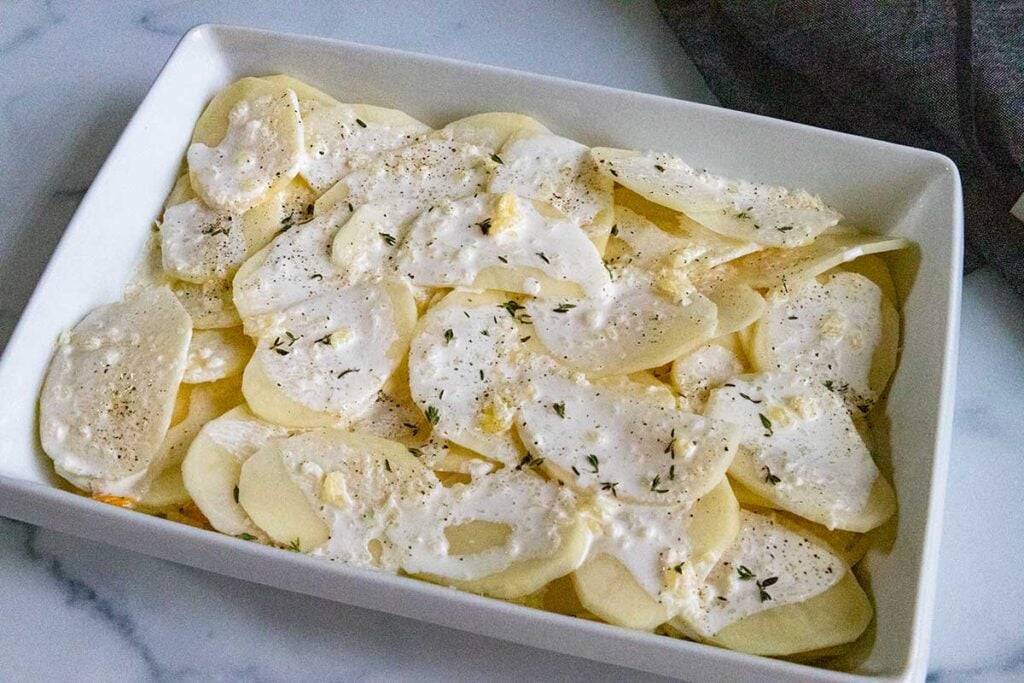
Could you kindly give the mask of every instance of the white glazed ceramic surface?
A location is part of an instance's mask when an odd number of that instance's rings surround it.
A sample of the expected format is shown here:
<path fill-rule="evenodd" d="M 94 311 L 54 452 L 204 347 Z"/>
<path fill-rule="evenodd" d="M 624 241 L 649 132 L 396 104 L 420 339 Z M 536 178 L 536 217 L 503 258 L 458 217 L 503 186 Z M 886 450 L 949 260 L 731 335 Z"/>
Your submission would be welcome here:
<path fill-rule="evenodd" d="M 489 67 L 347 43 L 221 26 L 201 26 L 185 35 L 78 208 L 0 362 L 0 391 L 10 400 L 0 418 L 0 514 L 240 578 L 544 648 L 693 680 L 857 680 L 914 679 L 924 676 L 951 424 L 959 307 L 962 219 L 959 177 L 953 164 L 941 155 L 691 103 Z M 909 237 L 920 249 L 890 259 L 904 304 L 904 351 L 890 394 L 892 475 L 900 506 L 895 544 L 885 552 L 873 551 L 865 561 L 878 614 L 873 645 L 852 676 L 536 611 L 407 579 L 343 567 L 100 504 L 61 489 L 37 443 L 36 398 L 56 338 L 93 307 L 118 299 L 177 173 L 196 118 L 216 91 L 240 76 L 289 72 L 345 100 L 397 107 L 434 126 L 477 111 L 510 110 L 534 115 L 553 130 L 589 144 L 664 150 L 726 175 L 810 189 L 870 230 Z"/>

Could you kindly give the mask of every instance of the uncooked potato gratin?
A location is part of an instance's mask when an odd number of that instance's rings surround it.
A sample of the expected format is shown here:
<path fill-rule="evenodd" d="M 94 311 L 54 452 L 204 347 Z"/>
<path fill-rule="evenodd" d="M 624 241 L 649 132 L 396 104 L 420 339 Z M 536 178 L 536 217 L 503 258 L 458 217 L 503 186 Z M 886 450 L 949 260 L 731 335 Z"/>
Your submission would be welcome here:
<path fill-rule="evenodd" d="M 546 610 L 765 655 L 832 654 L 862 636 L 874 609 L 853 570 L 895 508 L 894 491 L 875 463 L 877 423 L 899 348 L 898 296 L 881 254 L 909 243 L 862 232 L 809 192 L 721 177 L 667 153 L 584 146 L 519 113 L 481 113 L 434 129 L 397 110 L 343 102 L 287 76 L 241 79 L 218 94 L 203 112 L 143 262 L 121 301 L 97 308 L 59 339 L 40 397 L 40 440 L 60 476 L 93 498 L 290 551 L 416 578 Z"/>

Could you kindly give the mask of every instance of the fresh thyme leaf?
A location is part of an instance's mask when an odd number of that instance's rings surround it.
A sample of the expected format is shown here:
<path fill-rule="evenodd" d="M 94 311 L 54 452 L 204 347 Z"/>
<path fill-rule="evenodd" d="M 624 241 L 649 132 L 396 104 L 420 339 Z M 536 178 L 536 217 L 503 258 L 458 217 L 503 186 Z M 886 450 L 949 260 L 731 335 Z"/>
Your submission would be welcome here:
<path fill-rule="evenodd" d="M 496 163 L 500 164 L 504 163 L 500 156 L 496 153 L 492 153 L 491 155 L 490 153 L 490 159 Z"/>
<path fill-rule="evenodd" d="M 759 404 L 763 401 L 753 399 L 748 395 L 744 393 L 740 392 L 739 396 L 755 404 Z"/>
<path fill-rule="evenodd" d="M 550 264 L 550 261 L 543 252 L 536 252 L 536 255 L 542 259 L 545 263 Z"/>
<path fill-rule="evenodd" d="M 438 409 L 434 406 L 430 406 L 426 409 L 425 414 L 426 418 L 430 424 L 435 426 L 438 424 L 440 415 Z"/>
<path fill-rule="evenodd" d="M 309 279 L 318 280 L 323 280 L 323 275 L 319 273 L 315 273 L 309 277 L 311 278 Z"/>
<path fill-rule="evenodd" d="M 562 402 L 552 404 L 552 408 L 559 417 L 563 419 L 565 418 L 565 404 L 566 403 Z"/>
<path fill-rule="evenodd" d="M 301 552 L 301 547 L 300 538 L 296 537 L 286 548 L 286 549 L 292 552 Z"/>
<path fill-rule="evenodd" d="M 496 257 L 503 263 L 507 264 L 508 262 L 507 258 L 503 256 L 499 255 Z"/>
<path fill-rule="evenodd" d="M 793 230 L 793 226 L 781 226 L 776 228 L 778 229 L 777 230 L 781 232 L 787 232 Z"/>
<path fill-rule="evenodd" d="M 557 307 L 553 311 L 557 313 L 565 313 L 572 309 L 576 307 L 576 304 L 562 303 Z"/>
<path fill-rule="evenodd" d="M 650 489 L 652 492 L 659 493 L 667 493 L 669 489 L 661 488 L 661 482 L 660 475 L 655 475 L 652 481 Z"/>
<path fill-rule="evenodd" d="M 748 568 L 746 566 L 740 565 L 737 569 L 738 577 L 739 575 L 740 580 L 747 581 L 754 579 L 756 575 Z"/>
<path fill-rule="evenodd" d="M 478 228 L 479 227 L 484 235 L 489 235 L 490 230 L 492 226 L 492 219 L 489 217 L 475 224 Z"/>
<path fill-rule="evenodd" d="M 314 341 L 314 344 L 319 344 L 330 345 L 330 334 L 328 334 Z"/>
<path fill-rule="evenodd" d="M 367 127 L 367 124 L 360 119 L 356 117 L 356 122 L 360 127 L 365 128 Z"/>
<path fill-rule="evenodd" d="M 202 234 L 207 236 L 228 235 L 230 232 L 230 227 L 216 227 L 212 226 L 202 230 Z"/>
<path fill-rule="evenodd" d="M 669 473 L 668 477 L 670 481 L 675 479 L 675 466 L 676 465 L 672 464 L 669 469 Z"/>
<path fill-rule="evenodd" d="M 780 478 L 772 473 L 769 467 L 765 466 L 766 467 L 761 468 L 766 471 L 765 482 L 771 485 L 777 485 L 781 480 Z"/>
<path fill-rule="evenodd" d="M 379 235 L 384 241 L 388 246 L 394 246 L 397 240 L 393 235 L 386 233 L 380 232 Z"/>
<path fill-rule="evenodd" d="M 504 308 L 513 318 L 516 317 L 516 312 L 525 308 L 517 302 L 513 300 L 509 300 L 504 303 L 499 305 L 499 307 Z"/>
<path fill-rule="evenodd" d="M 449 328 L 444 331 L 444 338 L 446 343 L 450 343 L 454 338 L 454 334 L 453 329 Z"/>
<path fill-rule="evenodd" d="M 349 368 L 338 373 L 337 378 L 340 379 L 351 373 L 355 372 L 359 372 L 359 370 L 355 368 Z"/>
<path fill-rule="evenodd" d="M 290 353 L 287 349 L 281 348 L 273 348 L 274 351 L 278 354 L 282 356 L 286 356 Z"/>
<path fill-rule="evenodd" d="M 680 563 L 674 566 L 673 569 L 677 574 L 682 574 L 682 571 L 684 564 L 685 566 L 685 562 L 680 562 Z"/>
<path fill-rule="evenodd" d="M 256 536 L 246 532 L 244 532 L 235 536 L 241 540 L 250 541 L 256 540 Z"/>
<path fill-rule="evenodd" d="M 619 234 L 619 230 L 617 224 L 613 224 L 610 233 L 612 236 L 616 236 Z"/>
<path fill-rule="evenodd" d="M 778 581 L 778 577 L 770 577 L 761 581 L 757 581 L 757 586 L 759 590 L 759 596 L 762 603 L 773 599 L 772 597 L 765 589 L 773 585 Z"/>
<path fill-rule="evenodd" d="M 772 424 L 769 418 L 762 413 L 758 413 L 759 417 L 761 423 L 766 430 L 768 430 L 766 436 L 773 436 L 773 431 Z"/>
<path fill-rule="evenodd" d="M 233 496 L 235 503 L 239 503 L 239 487 L 235 486 L 233 490 Z"/>
<path fill-rule="evenodd" d="M 350 213 L 355 211 L 352 203 L 351 202 L 347 202 L 347 207 Z"/>
<path fill-rule="evenodd" d="M 525 336 L 519 339 L 522 344 L 528 341 L 533 337 L 530 336 Z"/>
<path fill-rule="evenodd" d="M 604 266 L 608 274 L 610 281 L 614 281 L 615 280 L 615 276 L 613 272 L 607 263 L 605 263 Z"/>
<path fill-rule="evenodd" d="M 411 454 L 416 457 L 422 457 L 423 454 L 421 449 L 417 448 L 413 448 L 412 447 L 408 448 L 408 449 Z"/>
<path fill-rule="evenodd" d="M 593 474 L 599 474 L 599 461 L 598 457 L 594 454 L 590 454 L 586 456 L 586 460 L 588 464 L 591 468 Z"/>
<path fill-rule="evenodd" d="M 607 481 L 600 483 L 600 487 L 602 491 L 610 491 L 614 497 L 617 497 L 617 490 L 618 482 L 613 482 Z"/>
<path fill-rule="evenodd" d="M 576 476 L 580 476 L 580 473 L 576 466 L 571 466 L 571 469 Z"/>
<path fill-rule="evenodd" d="M 835 388 L 833 380 L 828 380 L 824 382 L 824 385 L 827 390 L 835 392 Z"/>
<path fill-rule="evenodd" d="M 385 470 L 390 473 L 392 470 L 389 459 L 385 458 L 384 465 L 385 463 Z"/>

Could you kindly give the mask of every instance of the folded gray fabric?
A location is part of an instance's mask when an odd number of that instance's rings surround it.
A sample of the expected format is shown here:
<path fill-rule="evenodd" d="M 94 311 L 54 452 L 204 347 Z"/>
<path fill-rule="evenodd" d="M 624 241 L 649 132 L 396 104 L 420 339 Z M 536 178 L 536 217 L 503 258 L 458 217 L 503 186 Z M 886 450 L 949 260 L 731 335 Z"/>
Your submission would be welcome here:
<path fill-rule="evenodd" d="M 723 106 L 937 151 L 955 160 L 963 178 L 966 221 L 966 266 L 969 270 L 984 261 L 992 263 L 1024 297 L 1024 225 L 1009 212 L 1024 190 L 1024 0 L 1007 2 L 956 0 L 852 2 L 813 0 L 657 0 L 663 16 Z"/>

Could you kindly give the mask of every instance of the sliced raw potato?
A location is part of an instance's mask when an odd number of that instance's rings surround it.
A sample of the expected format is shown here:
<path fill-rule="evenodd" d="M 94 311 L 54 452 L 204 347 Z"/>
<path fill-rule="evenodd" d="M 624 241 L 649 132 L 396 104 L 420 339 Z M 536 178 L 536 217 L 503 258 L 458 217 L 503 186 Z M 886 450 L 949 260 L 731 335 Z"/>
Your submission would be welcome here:
<path fill-rule="evenodd" d="M 544 460 L 543 466 L 553 476 L 577 487 L 603 493 L 626 501 L 650 505 L 688 505 L 707 493 L 721 480 L 736 450 L 735 437 L 727 424 L 680 411 L 640 397 L 635 393 L 592 385 L 583 378 L 571 376 L 552 362 L 535 360 L 527 371 L 524 401 L 516 418 L 517 431 L 528 451 Z"/>
<path fill-rule="evenodd" d="M 300 177 L 296 177 L 290 183 L 268 194 L 264 201 L 252 209 L 242 214 L 242 227 L 246 244 L 246 255 L 250 256 L 264 247 L 282 232 L 295 228 L 312 219 L 315 197 L 313 189 Z"/>
<path fill-rule="evenodd" d="M 289 430 L 257 419 L 245 406 L 238 406 L 206 424 L 192 442 L 181 466 L 182 481 L 191 498 L 215 529 L 227 534 L 259 537 L 263 534 L 253 523 L 239 503 L 239 481 L 243 462 L 273 439 L 286 437 Z"/>
<path fill-rule="evenodd" d="M 287 185 L 297 173 L 304 153 L 303 127 L 296 96 L 293 91 L 260 79 L 244 78 L 220 92 L 205 110 L 197 123 L 187 155 L 191 185 L 198 196 L 211 208 L 242 213 L 258 205 L 268 194 Z"/>
<path fill-rule="evenodd" d="M 687 636 L 743 652 L 772 656 L 782 656 L 830 647 L 855 640 L 866 628 L 874 613 L 869 600 L 844 562 L 819 540 L 775 517 L 742 510 L 739 534 L 688 606 L 671 625 Z"/>
<path fill-rule="evenodd" d="M 279 75 L 263 79 L 293 91 L 297 94 L 304 132 L 305 152 L 299 171 L 319 195 L 330 188 L 355 165 L 377 153 L 408 144 L 418 137 L 429 132 L 429 127 L 400 111 L 367 105 L 343 104 L 322 92 L 289 76 Z"/>
<path fill-rule="evenodd" d="M 667 621 L 679 611 L 680 601 L 697 588 L 735 538 L 739 529 L 740 509 L 725 479 L 692 506 L 642 506 L 614 501 L 603 501 L 600 523 L 603 531 L 592 545 L 587 561 L 574 572 L 573 579 L 581 604 L 592 613 L 610 623 L 642 630 L 652 630 Z"/>
<path fill-rule="evenodd" d="M 257 343 L 255 352 L 244 373 L 243 393 L 252 411 L 262 418 L 277 424 L 294 427 L 335 426 L 349 424 L 364 414 L 404 357 L 417 316 L 416 306 L 408 287 L 400 283 L 342 286 L 283 310 L 263 332 Z"/>
<path fill-rule="evenodd" d="M 884 389 L 895 366 L 899 324 L 895 309 L 872 281 L 856 273 L 836 272 L 821 282 L 813 280 L 794 285 L 785 290 L 773 290 L 768 297 L 768 309 L 757 325 L 752 341 L 751 360 L 759 371 L 788 372 L 815 378 L 842 395 L 850 406 L 866 412 Z"/>
<path fill-rule="evenodd" d="M 793 249 L 769 249 L 743 257 L 735 263 L 744 280 L 755 288 L 784 288 L 814 278 L 831 269 L 865 255 L 897 250 L 909 247 L 912 243 L 902 238 L 856 233 L 829 233 L 821 235 L 809 244 Z"/>
<path fill-rule="evenodd" d="M 601 252 L 608 237 L 613 220 L 612 200 L 613 182 L 599 172 L 586 146 L 567 138 L 548 133 L 524 129 L 512 135 L 501 148 L 488 190 L 493 193 L 510 193 L 539 200 L 552 205 L 581 226 Z"/>
<path fill-rule="evenodd" d="M 192 326 L 188 314 L 167 287 L 142 291 L 122 301 L 97 308 L 58 341 L 40 396 L 40 436 L 43 449 L 54 462 L 58 474 L 85 491 L 136 499 L 162 467 L 159 450 L 169 427 L 179 386 L 184 371 Z"/>
<path fill-rule="evenodd" d="M 473 293 L 456 291 L 447 296 L 421 319 L 414 334 L 409 353 L 409 378 L 412 397 L 433 425 L 434 433 L 508 466 L 517 464 L 524 455 L 511 430 L 517 400 L 521 333 L 517 322 L 503 306 L 508 299 L 500 292 Z"/>
<path fill-rule="evenodd" d="M 165 211 L 160 225 L 161 247 L 164 268 L 172 277 L 196 283 L 201 283 L 211 280 L 222 280 L 233 274 L 246 258 L 246 243 L 240 214 L 210 208 L 199 199 L 193 199 L 171 206 Z"/>
<path fill-rule="evenodd" d="M 734 335 L 729 335 L 723 339 L 711 342 L 682 357 L 678 358 L 672 363 L 671 374 L 672 382 L 679 394 L 680 406 L 685 409 L 698 414 L 703 413 L 704 407 L 711 390 L 720 386 L 736 376 L 744 373 L 747 369 L 743 353 Z"/>
<path fill-rule="evenodd" d="M 857 273 L 869 279 L 879 287 L 884 297 L 896 307 L 899 303 L 899 296 L 890 271 L 885 261 L 882 257 L 872 254 L 868 254 L 842 264 L 842 270 Z"/>
<path fill-rule="evenodd" d="M 240 328 L 226 328 L 224 329 L 198 330 L 193 333 L 188 350 L 187 361 L 182 382 L 192 384 L 210 382 L 233 376 L 241 373 L 253 352 L 253 344 Z"/>
<path fill-rule="evenodd" d="M 401 444 L 363 434 L 326 429 L 308 432 L 283 439 L 272 440 L 244 463 L 239 481 L 239 502 L 253 522 L 275 542 L 305 552 L 316 549 L 319 554 L 359 566 L 373 566 L 395 571 L 405 550 L 387 542 L 387 531 L 407 525 L 406 516 L 425 513 L 440 488 L 432 474 Z"/>
<path fill-rule="evenodd" d="M 237 403 L 240 385 L 238 378 L 231 378 L 221 381 L 204 384 L 193 389 L 190 393 L 188 413 L 183 421 L 169 429 L 155 460 L 163 462 L 163 468 L 144 492 L 139 501 L 141 508 L 158 509 L 181 505 L 189 501 L 189 493 L 182 479 L 182 463 L 190 447 L 203 425 L 224 413 Z"/>
<path fill-rule="evenodd" d="M 609 148 L 593 148 L 592 153 L 600 169 L 619 183 L 652 201 L 683 213 L 704 226 L 722 235 L 767 246 L 794 247 L 808 243 L 823 231 L 837 224 L 843 216 L 816 197 L 802 190 L 792 191 L 785 188 L 728 179 L 695 169 L 673 155 L 651 152 L 647 153 Z"/>
<path fill-rule="evenodd" d="M 499 112 L 486 112 L 459 119 L 448 124 L 441 130 L 454 139 L 467 141 L 474 145 L 496 151 L 500 149 L 514 134 L 549 133 L 548 129 L 531 117 L 519 113 Z"/>
<path fill-rule="evenodd" d="M 716 336 L 723 336 L 746 329 L 762 317 L 767 307 L 764 297 L 737 276 L 735 270 L 727 264 L 697 274 L 693 281 L 694 286 L 705 296 L 716 305 L 717 315 Z"/>
<path fill-rule="evenodd" d="M 345 206 L 335 211 L 317 215 L 313 220 L 289 229 L 247 260 L 238 271 L 233 280 L 235 305 L 246 324 L 246 332 L 259 337 L 281 310 L 335 288 L 344 281 L 343 274 L 331 261 L 331 245 L 335 232 L 349 219 L 350 213 Z"/>
<path fill-rule="evenodd" d="M 199 284 L 177 280 L 170 283 L 171 290 L 188 313 L 192 321 L 192 326 L 197 329 L 220 329 L 234 327 L 242 323 L 232 299 L 232 288 L 230 280 L 206 282 Z"/>
<path fill-rule="evenodd" d="M 421 448 L 426 444 L 431 434 L 431 427 L 425 416 L 406 391 L 401 393 L 385 389 L 379 391 L 371 407 L 352 426 L 352 430 L 400 442 L 411 448 Z"/>
<path fill-rule="evenodd" d="M 523 293 L 547 298 L 598 294 L 609 279 L 597 250 L 577 224 L 550 208 L 533 200 L 507 193 L 502 195 L 480 194 L 440 205 L 436 210 L 423 213 L 411 224 L 408 234 L 397 255 L 397 270 L 419 286 L 488 288 Z"/>
<path fill-rule="evenodd" d="M 391 533 L 397 546 L 410 548 L 402 566 L 408 572 L 431 581 L 473 592 L 505 599 L 518 598 L 537 591 L 546 584 L 573 571 L 583 560 L 590 542 L 591 533 L 585 520 L 578 514 L 575 496 L 567 489 L 525 471 L 506 469 L 493 474 L 476 478 L 471 483 L 446 489 L 439 508 L 428 513 L 424 529 L 414 524 L 396 526 Z"/>
<path fill-rule="evenodd" d="M 838 393 L 829 390 L 818 380 L 799 376 L 770 373 L 736 378 L 711 392 L 704 415 L 736 425 L 740 435 L 739 449 L 729 468 L 729 475 L 772 504 L 832 529 L 865 532 L 881 524 L 893 514 L 896 502 L 891 486 L 880 473 Z"/>

